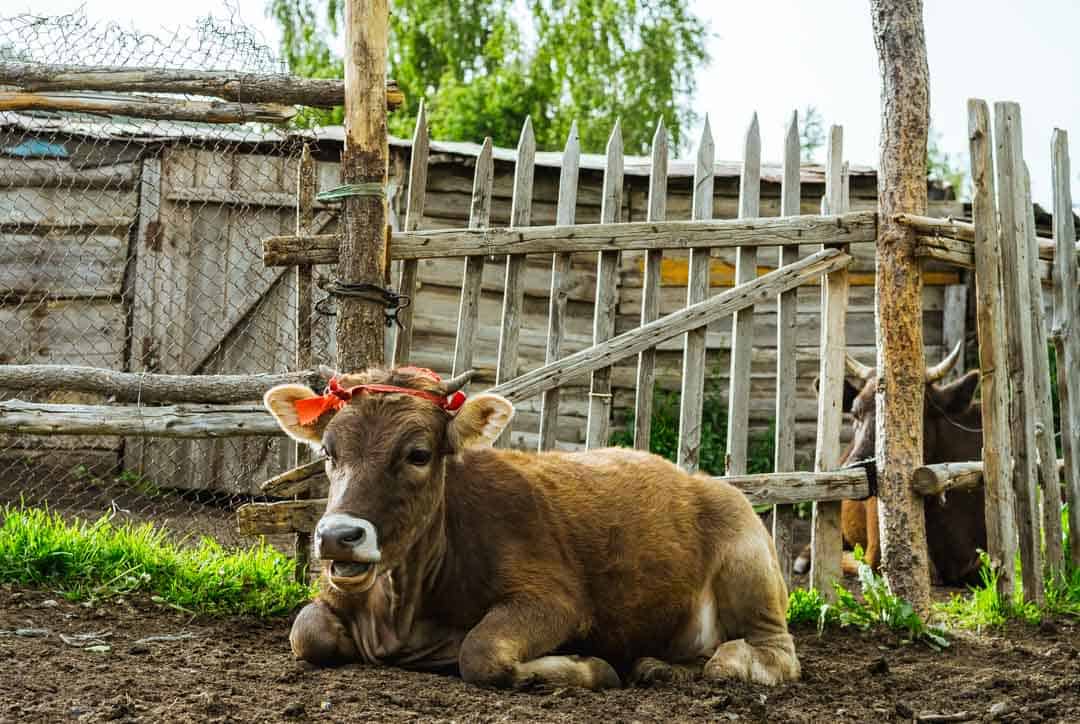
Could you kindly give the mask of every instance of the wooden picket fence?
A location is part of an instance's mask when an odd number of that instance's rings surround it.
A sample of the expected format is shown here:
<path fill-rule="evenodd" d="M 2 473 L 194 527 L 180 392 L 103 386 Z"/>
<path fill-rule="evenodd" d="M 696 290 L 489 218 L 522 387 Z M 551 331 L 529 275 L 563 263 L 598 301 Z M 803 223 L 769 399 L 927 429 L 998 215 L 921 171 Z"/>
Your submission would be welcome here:
<path fill-rule="evenodd" d="M 653 138 L 647 222 L 618 223 L 623 183 L 623 147 L 618 123 L 608 139 L 600 224 L 574 225 L 580 150 L 576 128 L 571 129 L 563 155 L 555 227 L 529 227 L 535 145 L 531 122 L 525 123 L 517 150 L 510 229 L 489 229 L 493 166 L 491 139 L 485 141 L 476 160 L 469 229 L 420 232 L 417 227 L 424 209 L 428 140 L 425 115 L 421 109 L 414 136 L 407 209 L 403 230 L 392 235 L 390 254 L 400 269 L 401 292 L 414 292 L 419 259 L 465 257 L 452 374 L 470 369 L 478 324 L 480 284 L 486 256 L 506 254 L 507 258 L 495 391 L 515 402 L 541 394 L 540 450 L 553 448 L 561 385 L 586 374 L 591 375 L 586 447 L 605 447 L 611 435 L 611 365 L 628 357 L 638 357 L 634 445 L 649 449 L 656 345 L 681 336 L 685 337 L 677 463 L 691 472 L 699 468 L 706 367 L 705 326 L 725 315 L 734 315 L 731 362 L 730 396 L 726 478 L 756 504 L 773 504 L 777 551 L 789 581 L 794 551 L 794 503 L 813 501 L 813 585 L 825 591 L 840 574 L 839 500 L 864 498 L 871 493 L 864 469 L 839 470 L 849 257 L 848 244 L 875 242 L 876 218 L 874 213 L 848 213 L 846 166 L 842 160 L 842 130 L 835 126 L 828 137 L 826 187 L 821 216 L 800 216 L 800 150 L 797 118 L 793 115 L 785 136 L 781 217 L 760 218 L 760 132 L 755 115 L 746 133 L 737 220 L 712 220 L 714 145 L 707 120 L 698 145 L 691 221 L 666 221 L 668 148 L 667 131 L 660 123 Z M 750 376 L 754 303 L 778 300 L 778 334 L 775 474 L 746 475 Z M 798 286 L 822 280 L 821 377 L 815 472 L 795 472 L 795 351 Z M 326 480 L 318 460 L 263 483 L 267 495 L 299 499 L 247 505 L 239 510 L 240 531 L 251 534 L 298 533 L 298 555 L 325 505 Z M 523 301 L 522 271 L 528 254 L 550 255 L 552 264 L 546 364 L 519 375 L 517 348 Z M 570 253 L 596 251 L 597 269 L 593 346 L 565 357 L 562 353 Z M 614 314 L 618 264 L 621 252 L 644 250 L 645 260 L 641 326 L 615 336 Z M 301 275 L 312 265 L 337 261 L 338 235 L 297 235 L 266 239 L 263 259 L 269 265 L 296 265 Z M 660 318 L 660 268 L 665 250 L 690 250 L 686 308 Z M 713 249 L 736 248 L 736 286 L 710 298 L 707 278 Z M 408 308 L 394 346 L 394 364 L 407 364 L 411 346 Z M 757 250 L 771 245 L 780 248 L 780 266 L 758 277 Z M 812 245 L 818 250 L 800 259 L 799 247 Z M 504 434 L 496 445 L 508 444 Z"/>
<path fill-rule="evenodd" d="M 1080 387 L 1080 291 L 1077 287 L 1077 246 L 1070 186 L 1070 167 L 1066 131 L 1055 130 L 1052 138 L 1053 240 L 1036 237 L 1028 169 L 1023 159 L 1020 105 L 1009 102 L 994 103 L 993 133 L 987 102 L 973 99 L 967 104 L 973 191 L 973 224 L 914 217 L 902 219 L 919 232 L 921 255 L 975 270 L 981 379 L 983 460 L 925 466 L 915 472 L 915 489 L 926 496 L 982 485 L 985 491 L 988 551 L 999 574 L 999 590 L 1011 597 L 1016 586 L 1014 561 L 1019 551 L 1024 599 L 1035 602 L 1043 599 L 1043 570 L 1061 572 L 1064 563 L 1060 500 L 1068 500 L 1070 565 L 1080 566 Z M 1048 342 L 1052 342 L 1056 352 L 1063 460 L 1056 457 Z M 1048 300 L 1052 309 L 1052 324 L 1044 317 Z"/>

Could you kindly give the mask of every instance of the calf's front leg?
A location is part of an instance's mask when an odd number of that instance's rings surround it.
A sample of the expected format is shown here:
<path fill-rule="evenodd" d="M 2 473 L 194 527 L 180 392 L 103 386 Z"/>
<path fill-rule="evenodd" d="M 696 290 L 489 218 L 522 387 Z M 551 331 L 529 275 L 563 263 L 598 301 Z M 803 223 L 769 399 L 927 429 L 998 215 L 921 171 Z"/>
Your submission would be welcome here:
<path fill-rule="evenodd" d="M 317 600 L 306 605 L 297 616 L 290 632 L 290 645 L 295 656 L 310 663 L 322 666 L 332 666 L 359 661 L 359 655 L 356 645 L 342 621 L 324 602 Z"/>
<path fill-rule="evenodd" d="M 522 688 L 537 686 L 548 688 L 577 687 L 595 690 L 621 686 L 620 679 L 611 665 L 601 658 L 557 655 L 546 655 L 571 638 L 578 629 L 578 619 L 570 612 L 548 602 L 528 599 L 508 601 L 492 608 L 464 639 L 459 656 L 459 664 L 462 678 L 471 683 L 498 688 Z"/>

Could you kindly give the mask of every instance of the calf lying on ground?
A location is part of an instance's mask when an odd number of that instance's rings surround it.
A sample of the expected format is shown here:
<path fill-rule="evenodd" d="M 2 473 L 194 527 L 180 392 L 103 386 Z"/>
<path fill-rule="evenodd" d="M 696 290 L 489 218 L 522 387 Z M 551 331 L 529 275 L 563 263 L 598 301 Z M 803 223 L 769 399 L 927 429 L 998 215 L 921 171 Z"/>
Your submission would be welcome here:
<path fill-rule="evenodd" d="M 532 454 L 489 447 L 514 413 L 509 401 L 488 393 L 463 401 L 464 376 L 444 383 L 427 369 L 403 368 L 345 375 L 323 397 L 300 385 L 283 385 L 267 392 L 264 402 L 290 437 L 324 448 L 330 485 L 327 508 L 315 531 L 317 554 L 324 564 L 320 595 L 297 616 L 289 637 L 295 656 L 320 665 L 359 662 L 417 668 L 457 667 L 465 680 L 496 687 L 577 686 L 596 689 L 621 685 L 619 672 L 637 682 L 703 673 L 710 679 L 739 679 L 773 685 L 799 678 L 800 668 L 786 624 L 787 594 L 770 537 L 742 493 L 725 483 L 690 475 L 655 455 L 624 449 Z"/>

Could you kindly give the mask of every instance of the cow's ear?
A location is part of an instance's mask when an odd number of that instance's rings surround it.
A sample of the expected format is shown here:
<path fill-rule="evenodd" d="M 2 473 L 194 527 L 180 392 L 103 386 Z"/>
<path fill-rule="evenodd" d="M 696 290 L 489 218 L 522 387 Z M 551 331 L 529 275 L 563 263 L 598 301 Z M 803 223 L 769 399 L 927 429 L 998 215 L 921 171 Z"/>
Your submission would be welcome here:
<path fill-rule="evenodd" d="M 859 393 L 860 389 L 852 384 L 850 380 L 845 377 L 843 390 L 842 411 L 846 413 L 851 411 L 853 404 Z M 820 394 L 820 377 L 815 377 L 813 381 L 813 388 L 815 395 Z"/>
<path fill-rule="evenodd" d="M 950 384 L 929 389 L 928 393 L 936 396 L 940 407 L 948 413 L 957 414 L 966 411 L 971 405 L 979 388 L 980 374 L 978 370 L 972 370 Z"/>
<path fill-rule="evenodd" d="M 284 432 L 290 437 L 302 443 L 318 445 L 327 424 L 333 415 L 328 413 L 308 425 L 300 424 L 294 402 L 319 396 L 307 386 L 296 384 L 284 384 L 270 389 L 264 396 L 264 404 L 274 417 Z"/>
<path fill-rule="evenodd" d="M 506 399 L 498 395 L 486 393 L 475 396 L 466 401 L 452 420 L 449 431 L 452 447 L 457 450 L 478 446 L 491 445 L 510 422 L 514 412 L 513 405 Z"/>

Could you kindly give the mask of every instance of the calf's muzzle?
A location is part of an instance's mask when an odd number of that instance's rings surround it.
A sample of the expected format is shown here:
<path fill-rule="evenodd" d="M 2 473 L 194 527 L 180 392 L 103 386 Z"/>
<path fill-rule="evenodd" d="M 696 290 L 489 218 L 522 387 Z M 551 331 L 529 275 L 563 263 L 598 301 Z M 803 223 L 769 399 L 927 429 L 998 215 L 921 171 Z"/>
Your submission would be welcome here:
<path fill-rule="evenodd" d="M 361 573 L 373 564 L 380 562 L 381 556 L 375 526 L 369 521 L 346 514 L 334 513 L 323 516 L 315 528 L 315 547 L 318 558 L 331 561 L 356 564 L 356 574 Z M 344 570 L 353 568 L 348 566 L 335 566 L 342 569 L 344 575 L 351 575 Z"/>

